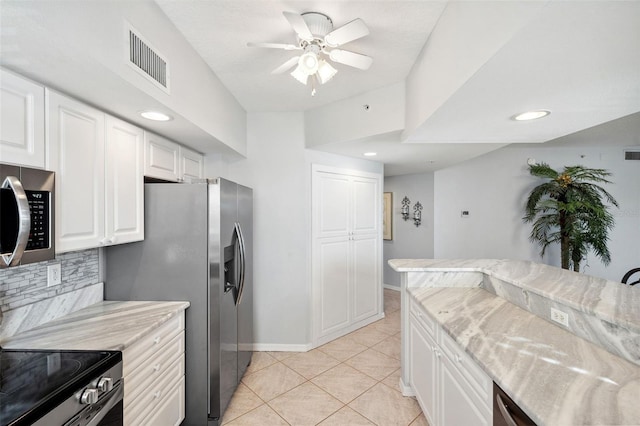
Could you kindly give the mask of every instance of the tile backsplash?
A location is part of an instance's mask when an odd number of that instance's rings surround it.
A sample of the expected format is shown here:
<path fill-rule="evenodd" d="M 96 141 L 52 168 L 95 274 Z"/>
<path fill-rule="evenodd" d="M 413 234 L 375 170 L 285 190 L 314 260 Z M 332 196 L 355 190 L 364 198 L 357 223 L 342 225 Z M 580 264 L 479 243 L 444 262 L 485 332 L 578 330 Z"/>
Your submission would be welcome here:
<path fill-rule="evenodd" d="M 0 310 L 4 313 L 21 307 L 95 284 L 99 282 L 99 262 L 98 249 L 90 249 L 81 251 L 58 254 L 54 260 L 0 270 Z M 61 263 L 61 274 L 62 284 L 47 288 L 47 265 Z"/>

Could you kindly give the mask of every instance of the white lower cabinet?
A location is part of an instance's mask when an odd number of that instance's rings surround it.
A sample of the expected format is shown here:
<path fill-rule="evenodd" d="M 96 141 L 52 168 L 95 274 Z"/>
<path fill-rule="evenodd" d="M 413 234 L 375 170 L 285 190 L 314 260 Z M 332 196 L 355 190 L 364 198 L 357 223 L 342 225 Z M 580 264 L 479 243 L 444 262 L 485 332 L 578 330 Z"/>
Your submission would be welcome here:
<path fill-rule="evenodd" d="M 410 321 L 409 330 L 410 370 L 410 382 L 412 386 L 417 400 L 423 411 L 427 420 L 430 425 L 435 425 L 436 399 L 436 386 L 437 382 L 436 369 L 437 360 L 436 353 L 433 349 L 437 346 L 434 341 L 416 321 Z"/>
<path fill-rule="evenodd" d="M 408 341 L 409 361 L 409 374 L 410 384 L 423 411 L 430 425 L 434 426 L 479 425 L 491 425 L 493 421 L 492 404 L 492 381 L 456 343 L 412 300 L 410 309 Z"/>
<path fill-rule="evenodd" d="M 185 367 L 184 346 L 185 342 L 184 323 L 184 311 L 179 316 L 169 321 L 125 350 L 123 354 L 124 400 L 124 425 L 142 425 L 165 426 L 179 425 L 185 417 Z"/>
<path fill-rule="evenodd" d="M 146 422 L 146 424 L 153 425 L 166 425 L 177 426 L 181 424 L 185 417 L 185 402 L 184 398 L 185 392 L 185 380 L 183 376 L 176 385 L 171 389 L 157 406 Z"/>

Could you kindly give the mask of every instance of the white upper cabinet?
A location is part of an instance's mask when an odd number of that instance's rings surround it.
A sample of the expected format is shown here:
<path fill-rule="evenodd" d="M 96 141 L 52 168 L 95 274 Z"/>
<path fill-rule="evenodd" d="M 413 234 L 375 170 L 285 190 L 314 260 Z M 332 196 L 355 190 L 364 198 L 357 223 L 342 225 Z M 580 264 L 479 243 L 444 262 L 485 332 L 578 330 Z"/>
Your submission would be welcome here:
<path fill-rule="evenodd" d="M 343 170 L 321 166 L 314 166 L 312 184 L 312 261 L 314 320 L 314 345 L 322 344 L 379 318 L 382 312 L 382 287 L 381 270 L 382 266 L 381 203 L 381 176 L 363 172 Z"/>
<path fill-rule="evenodd" d="M 143 149 L 143 134 L 142 130 L 91 107 L 52 91 L 47 91 L 48 120 L 47 129 L 48 150 L 47 167 L 56 173 L 56 251 L 65 252 L 141 240 L 144 238 Z"/>
<path fill-rule="evenodd" d="M 181 146 L 180 149 L 180 166 L 181 176 L 183 180 L 204 178 L 204 158 L 201 154 Z"/>
<path fill-rule="evenodd" d="M 0 162 L 39 168 L 45 168 L 45 111 L 44 88 L 30 81 L 4 70 L 0 69 Z"/>
<path fill-rule="evenodd" d="M 144 236 L 144 145 L 143 130 L 123 121 L 110 116 L 106 116 L 106 153 L 105 210 L 105 232 L 106 244 L 118 244 L 143 240 Z"/>
<path fill-rule="evenodd" d="M 174 142 L 155 134 L 144 131 L 144 138 L 145 150 L 144 175 L 150 177 L 171 181 L 178 181 L 180 177 L 180 145 Z"/>
<path fill-rule="evenodd" d="M 56 192 L 56 251 L 63 252 L 97 247 L 104 238 L 105 233 L 104 222 L 104 196 L 105 174 L 104 148 L 105 134 L 104 113 L 84 104 L 51 91 L 47 91 L 48 115 L 48 124 L 47 129 L 48 147 L 47 168 L 55 172 Z"/>
<path fill-rule="evenodd" d="M 179 182 L 195 178 L 200 178 L 204 177 L 204 157 L 200 154 L 163 137 L 149 132 L 144 132 L 145 146 L 145 161 L 144 176 L 170 181 Z"/>

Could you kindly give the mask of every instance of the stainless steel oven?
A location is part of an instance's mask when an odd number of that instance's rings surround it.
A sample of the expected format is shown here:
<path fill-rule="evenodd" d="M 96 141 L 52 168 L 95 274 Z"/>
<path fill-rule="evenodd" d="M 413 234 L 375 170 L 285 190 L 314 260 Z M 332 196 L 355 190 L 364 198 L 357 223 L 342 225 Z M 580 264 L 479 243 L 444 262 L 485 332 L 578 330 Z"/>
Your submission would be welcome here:
<path fill-rule="evenodd" d="M 122 355 L 120 351 L 78 351 L 1 349 L 0 354 L 0 426 L 123 426 L 123 398 Z"/>
<path fill-rule="evenodd" d="M 54 172 L 4 164 L 0 164 L 0 268 L 3 268 L 52 259 L 55 257 L 55 215 Z"/>
<path fill-rule="evenodd" d="M 535 422 L 497 385 L 494 381 L 493 388 L 494 388 L 493 397 L 493 426 L 536 426 Z"/>

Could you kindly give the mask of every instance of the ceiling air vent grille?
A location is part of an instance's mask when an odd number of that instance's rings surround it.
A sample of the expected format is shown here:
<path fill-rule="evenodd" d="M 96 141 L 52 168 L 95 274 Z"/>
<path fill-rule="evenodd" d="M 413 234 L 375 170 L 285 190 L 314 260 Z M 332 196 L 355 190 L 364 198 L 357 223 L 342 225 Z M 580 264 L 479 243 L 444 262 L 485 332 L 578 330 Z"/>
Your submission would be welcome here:
<path fill-rule="evenodd" d="M 133 29 L 129 28 L 128 34 L 129 42 L 129 63 L 144 76 L 165 91 L 169 93 L 169 73 L 168 64 L 164 57 L 154 49 L 137 33 Z"/>
<path fill-rule="evenodd" d="M 625 150 L 625 160 L 640 160 L 640 149 L 636 150 Z"/>

